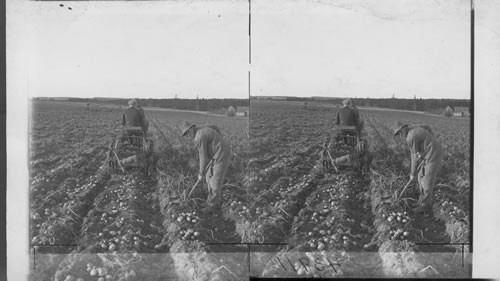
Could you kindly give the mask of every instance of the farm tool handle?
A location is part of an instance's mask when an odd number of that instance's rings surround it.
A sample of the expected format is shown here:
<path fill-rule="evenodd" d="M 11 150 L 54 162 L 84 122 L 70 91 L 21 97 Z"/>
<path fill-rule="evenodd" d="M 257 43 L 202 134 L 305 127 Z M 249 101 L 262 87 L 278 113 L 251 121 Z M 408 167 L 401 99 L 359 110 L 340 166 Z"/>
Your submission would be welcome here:
<path fill-rule="evenodd" d="M 125 169 L 124 168 L 121 164 L 121 161 L 115 151 L 113 149 L 113 154 L 115 157 L 117 161 L 118 166 L 120 167 L 123 173 L 125 173 Z"/>
<path fill-rule="evenodd" d="M 405 191 L 410 185 L 413 181 L 410 179 L 404 187 L 400 194 L 399 193 L 398 199 L 400 198 Z"/>
<path fill-rule="evenodd" d="M 330 161 L 336 172 L 338 172 L 338 170 L 335 164 L 335 162 L 329 150 L 330 143 L 331 139 L 330 136 L 328 136 L 323 146 L 323 155 L 327 155 Z"/>
<path fill-rule="evenodd" d="M 200 183 L 201 179 L 198 179 L 191 189 L 186 198 L 186 199 L 190 197 L 192 193 L 199 183 Z"/>
<path fill-rule="evenodd" d="M 409 186 L 412 182 L 412 180 L 409 180 L 408 182 L 403 189 L 400 194 L 399 193 L 398 199 L 401 197 L 404 192 Z M 422 159 L 418 165 L 417 170 L 418 171 L 419 171 L 423 168 L 425 163 L 425 159 Z"/>
<path fill-rule="evenodd" d="M 198 185 L 200 183 L 201 179 L 198 179 L 191 189 L 186 198 L 189 198 L 194 190 Z M 204 175 L 208 170 L 209 168 L 212 164 L 214 160 L 212 158 L 206 166 L 205 165 L 204 172 L 203 171 Z"/>
<path fill-rule="evenodd" d="M 338 169 L 335 164 L 335 161 L 331 155 L 329 151 L 327 151 L 327 154 L 332 164 L 332 165 L 337 173 L 338 173 Z"/>

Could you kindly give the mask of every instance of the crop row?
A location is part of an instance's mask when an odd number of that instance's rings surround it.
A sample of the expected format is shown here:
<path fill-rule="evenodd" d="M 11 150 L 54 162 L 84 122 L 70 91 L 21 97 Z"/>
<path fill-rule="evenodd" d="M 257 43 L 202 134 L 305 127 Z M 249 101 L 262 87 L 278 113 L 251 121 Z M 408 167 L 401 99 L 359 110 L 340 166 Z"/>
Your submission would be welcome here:
<path fill-rule="evenodd" d="M 432 264 L 440 273 L 461 275 L 464 270 L 456 270 L 447 259 L 448 268 L 424 254 L 431 248 L 420 244 L 427 239 L 434 241 L 444 235 L 449 242 L 468 242 L 468 209 L 467 205 L 468 169 L 452 169 L 468 159 L 466 153 L 452 147 L 451 141 L 445 144 L 445 152 L 455 161 L 446 161 L 436 187 L 433 210 L 438 221 L 416 219 L 410 210 L 418 191 L 411 188 L 400 198 L 399 193 L 406 181 L 409 165 L 407 147 L 394 139 L 389 126 L 399 117 L 375 112 L 364 116 L 374 160 L 371 171 L 364 175 L 343 171 L 338 174 L 325 173 L 319 162 L 319 151 L 334 115 L 331 110 L 297 111 L 292 107 L 286 106 L 273 111 L 255 109 L 251 117 L 250 146 L 245 120 L 186 113 L 156 112 L 150 114 L 150 129 L 154 136 L 157 169 L 149 178 L 135 173 L 110 175 L 99 167 L 104 157 L 98 153 L 107 138 L 99 137 L 99 147 L 92 149 L 88 146 L 73 147 L 76 157 L 43 154 L 43 143 L 37 142 L 37 156 L 33 158 L 32 197 L 37 199 L 33 202 L 32 231 L 35 245 L 52 245 L 79 244 L 71 253 L 63 255 L 38 248 L 37 269 L 34 273 L 42 279 L 70 280 L 129 280 L 162 279 L 205 280 L 212 277 L 221 280 L 237 280 L 247 275 L 245 246 L 219 244 L 223 242 L 252 242 L 287 244 L 264 248 L 271 253 L 261 257 L 259 270 L 253 272 L 266 277 L 305 275 L 320 277 L 345 276 L 441 277 L 435 270 L 429 271 L 427 265 Z M 184 120 L 201 125 L 211 122 L 217 124 L 231 143 L 235 157 L 228 171 L 223 196 L 224 200 L 219 215 L 200 213 L 200 204 L 207 196 L 206 184 L 202 184 L 187 198 L 187 194 L 195 182 L 198 166 L 196 149 L 190 140 L 181 136 L 177 127 Z M 452 123 L 449 119 L 431 124 L 437 136 L 444 143 L 448 134 L 466 141 L 466 136 L 443 127 Z M 50 120 L 64 121 L 45 113 L 38 117 L 49 130 L 62 130 L 61 126 L 52 127 Z M 311 261 L 332 259 L 342 264 L 341 271 L 326 263 L 319 267 Z M 295 255 L 309 256 L 309 264 L 296 259 L 289 263 L 287 259 Z M 79 136 L 65 128 L 66 140 L 78 140 Z M 436 247 L 437 251 L 455 251 L 447 247 Z M 99 112 L 94 118 L 107 116 L 110 112 Z M 43 129 L 36 138 L 47 138 Z M 102 132 L 90 131 L 87 133 L 101 136 Z M 64 175 L 84 174 L 75 178 Z M 292 272 L 285 272 L 291 264 Z M 339 150 L 338 155 L 347 153 Z"/>
<path fill-rule="evenodd" d="M 111 138 L 111 131 L 115 126 L 112 121 L 114 116 L 118 122 L 119 115 L 110 111 L 97 112 L 93 114 L 77 111 L 72 108 L 68 111 L 44 112 L 35 118 L 32 163 L 31 202 L 32 222 L 31 220 L 34 269 L 31 273 L 31 280 L 136 280 L 148 275 L 148 271 L 156 267 L 156 272 L 163 272 L 166 266 L 153 263 L 152 253 L 162 230 L 154 220 L 159 212 L 154 211 L 154 201 L 151 197 L 151 181 L 134 173 L 126 176 L 116 173 L 110 173 L 106 161 L 106 148 Z"/>
<path fill-rule="evenodd" d="M 79 231 L 78 227 L 93 201 L 108 178 L 102 163 L 106 156 L 104 152 L 108 138 L 106 133 L 113 127 L 107 122 L 98 122 L 94 117 L 82 112 L 65 112 L 43 111 L 34 113 L 34 121 L 32 127 L 32 140 L 30 144 L 32 149 L 30 160 L 30 232 L 32 245 L 48 246 L 73 244 Z M 96 136 L 96 140 L 89 139 L 88 135 Z M 105 113 L 105 117 L 109 117 L 109 113 Z M 95 123 L 89 127 L 88 123 Z"/>
<path fill-rule="evenodd" d="M 436 242 L 443 242 L 467 241 L 466 207 L 463 203 L 467 198 L 467 182 L 459 182 L 468 176 L 467 169 L 458 169 L 458 174 L 453 174 L 450 169 L 456 162 L 446 162 L 436 188 L 434 212 L 437 220 L 417 219 L 410 210 L 419 194 L 416 189 L 410 188 L 403 196 L 399 194 L 407 179 L 404 175 L 409 171 L 409 151 L 406 145 L 394 138 L 390 128 L 398 119 L 412 124 L 416 121 L 401 113 L 393 115 L 386 112 L 370 112 L 364 115 L 365 127 L 369 134 L 370 150 L 375 156 L 370 173 L 366 175 L 369 181 L 348 185 L 347 190 L 361 188 L 356 195 L 344 193 L 340 183 L 332 179 L 330 184 L 321 184 L 328 179 L 315 178 L 310 196 L 317 196 L 316 201 L 308 197 L 301 211 L 294 215 L 294 222 L 290 228 L 292 234 L 279 236 L 271 241 L 286 242 L 293 246 L 283 248 L 277 256 L 282 257 L 295 253 L 314 255 L 336 251 L 347 244 L 353 252 L 377 251 L 378 255 L 366 263 L 373 265 L 379 260 L 383 267 L 378 269 L 374 265 L 372 273 L 378 272 L 381 276 L 446 276 L 452 274 L 463 276 L 465 270 L 458 270 L 452 260 L 434 260 L 424 253 L 434 251 L 449 259 L 450 247 L 432 246 L 422 246 L 422 242 Z M 287 155 L 296 154 L 300 151 L 307 151 L 310 157 L 302 157 L 302 163 L 311 163 L 317 158 L 314 152 L 318 150 L 321 139 L 315 133 L 303 134 L 313 129 L 324 134 L 332 126 L 320 121 L 333 116 L 332 111 L 310 112 L 301 111 L 292 105 L 282 106 L 273 111 L 266 111 L 266 106 L 256 103 L 251 118 L 251 150 L 250 171 L 248 179 L 250 191 L 258 201 L 264 202 L 264 208 L 257 206 L 244 209 L 250 219 L 249 229 L 256 233 L 253 240 L 268 241 L 275 236 L 275 231 L 264 231 L 266 225 L 253 215 L 263 214 L 269 217 L 270 225 L 276 227 L 287 218 L 282 212 L 270 212 L 265 209 L 274 204 L 265 200 L 266 196 L 281 198 L 280 194 L 272 191 L 281 187 L 282 191 L 293 185 L 294 177 L 290 170 L 295 170 L 297 164 Z M 434 117 L 421 116 L 418 123 L 430 123 L 439 140 L 443 140 L 453 130 L 459 128 L 462 133 L 466 128 L 449 121 L 430 122 Z M 363 218 L 358 212 L 347 207 L 359 203 L 340 196 L 366 197 L 368 218 Z M 333 276 L 335 272 L 330 275 L 319 274 L 312 266 L 294 266 L 294 274 Z M 283 276 L 283 263 L 274 263 L 264 271 L 267 276 Z M 346 228 L 359 229 L 364 239 L 354 239 L 345 233 Z M 459 154 L 443 145 L 446 153 L 455 159 L 468 160 L 465 154 Z M 464 135 L 450 134 L 465 142 Z M 452 192 L 455 183 L 460 183 L 461 187 Z M 308 184 L 298 188 L 308 191 Z M 348 214 L 345 219 L 337 211 Z M 440 275 L 432 266 L 436 267 L 444 275 Z M 362 178 L 347 176 L 349 180 Z M 343 227 L 334 226 L 339 222 Z M 338 151 L 340 155 L 347 152 Z M 296 268 L 304 268 L 300 272 Z M 361 276 L 354 272 L 354 276 Z"/>
<path fill-rule="evenodd" d="M 369 212 L 369 203 L 364 195 L 367 191 L 366 179 L 361 178 L 356 174 L 344 173 L 342 174 L 321 174 L 315 185 L 314 191 L 308 195 L 304 206 L 294 218 L 290 233 L 285 240 L 290 246 L 284 248 L 276 255 L 275 259 L 282 259 L 286 256 L 301 255 L 309 256 L 309 260 L 323 259 L 335 257 L 336 262 L 342 262 L 342 269 L 318 267 L 311 264 L 304 266 L 300 264 L 294 264 L 294 272 L 287 272 L 286 268 L 280 263 L 272 263 L 264 269 L 263 275 L 268 277 L 277 276 L 283 276 L 306 275 L 314 277 L 360 276 L 362 266 L 351 262 L 351 253 L 362 251 L 364 246 L 371 238 L 371 224 Z"/>
<path fill-rule="evenodd" d="M 274 249 L 275 253 L 271 258 L 274 262 L 263 265 L 259 274 L 266 277 L 303 275 L 329 277 L 343 275 L 333 268 L 329 270 L 315 270 L 314 265 L 302 266 L 293 263 L 290 273 L 279 260 L 286 261 L 288 257 L 302 253 L 310 256 L 311 261 L 333 251 L 344 254 L 339 259 L 348 259 L 346 251 L 360 249 L 370 237 L 370 223 L 365 211 L 357 205 L 367 200 L 363 197 L 367 184 L 356 174 L 329 175 L 324 173 L 319 161 L 321 146 L 329 133 L 327 129 L 332 126 L 325 114 L 333 114 L 327 111 L 308 112 L 293 110 L 293 106 L 268 109 L 263 104 L 261 108 L 256 106 L 251 117 L 251 155 L 248 178 L 249 188 L 255 203 L 243 209 L 247 225 L 243 228 L 246 241 L 265 243 L 282 243 L 286 245 Z"/>
<path fill-rule="evenodd" d="M 199 212 L 199 206 L 206 196 L 206 191 L 203 184 L 188 198 L 187 194 L 193 185 L 198 166 L 196 162 L 196 151 L 187 139 L 180 137 L 178 132 L 174 127 L 159 123 L 160 117 L 156 117 L 153 122 L 156 137 L 155 141 L 158 155 L 166 155 L 165 159 L 160 159 L 158 165 L 156 195 L 161 212 L 164 235 L 159 249 L 168 249 L 174 265 L 177 276 L 183 280 L 205 280 L 210 277 L 222 280 L 233 280 L 245 272 L 245 264 L 243 260 L 227 259 L 222 261 L 223 257 L 213 252 L 217 250 L 217 242 L 241 242 L 235 232 L 235 223 L 228 215 L 223 223 L 218 217 Z M 220 214 L 228 214 L 234 212 L 227 202 L 245 200 L 245 190 L 236 183 L 234 183 L 235 179 L 243 177 L 243 167 L 233 162 L 224 191 L 223 196 L 225 200 Z M 243 143 L 236 142 L 232 148 L 240 157 L 245 155 Z M 222 129 L 228 138 L 241 138 L 237 132 Z M 242 250 L 233 247 L 225 251 L 237 252 Z"/>
<path fill-rule="evenodd" d="M 157 261 L 145 265 L 146 260 L 152 261 L 151 257 L 156 253 L 156 247 L 163 237 L 161 225 L 157 215 L 158 211 L 155 207 L 154 199 L 150 196 L 153 186 L 143 179 L 134 175 L 118 176 L 117 178 L 108 182 L 106 189 L 97 196 L 94 202 L 94 208 L 90 210 L 81 227 L 81 234 L 78 240 L 78 249 L 69 254 L 59 266 L 55 275 L 61 280 L 67 280 L 68 276 L 85 280 L 123 280 L 137 280 L 150 275 L 151 268 L 158 267 Z M 157 253 L 158 258 L 163 257 Z"/>
<path fill-rule="evenodd" d="M 433 232 L 441 232 L 439 223 L 431 219 L 413 217 L 411 210 L 419 194 L 415 189 L 404 194 L 400 194 L 408 178 L 400 176 L 408 173 L 409 165 L 407 158 L 409 158 L 409 151 L 405 145 L 396 141 L 388 128 L 391 125 L 382 123 L 380 119 L 369 117 L 367 130 L 373 139 L 384 139 L 387 146 L 381 145 L 375 152 L 377 156 L 375 160 L 378 165 L 372 172 L 371 195 L 374 223 L 377 232 L 373 239 L 372 244 L 376 244 L 383 263 L 385 275 L 390 276 L 421 277 L 440 276 L 446 269 L 450 273 L 463 275 L 463 271 L 455 271 L 459 265 L 455 264 L 454 271 L 444 267 L 444 259 L 437 263 L 427 256 L 417 255 L 416 253 L 431 250 L 445 255 L 451 249 L 441 246 L 420 246 L 424 242 L 432 242 L 439 243 L 434 239 L 443 234 L 432 235 Z M 429 263 L 440 270 L 426 270 Z M 442 196 L 436 196 L 435 202 L 442 202 Z M 441 194 L 438 187 L 435 194 Z M 436 217 L 441 218 L 436 211 Z M 460 208 L 455 205 L 456 210 Z M 443 218 L 444 223 L 448 221 Z"/>

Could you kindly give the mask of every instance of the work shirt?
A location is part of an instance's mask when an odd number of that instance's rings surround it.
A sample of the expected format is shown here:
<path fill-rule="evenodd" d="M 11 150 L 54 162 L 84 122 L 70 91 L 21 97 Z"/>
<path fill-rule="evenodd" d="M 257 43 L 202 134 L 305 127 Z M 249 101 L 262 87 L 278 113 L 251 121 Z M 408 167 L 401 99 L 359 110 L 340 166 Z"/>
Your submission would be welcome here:
<path fill-rule="evenodd" d="M 351 107 L 354 112 L 355 117 L 358 122 L 359 122 L 360 118 L 360 116 L 358 108 L 355 106 L 353 106 Z"/>
<path fill-rule="evenodd" d="M 427 164 L 441 160 L 443 156 L 443 152 L 442 148 L 440 144 L 435 138 L 432 132 L 424 128 L 429 126 L 423 126 L 418 126 L 410 128 L 406 138 L 407 144 L 409 145 L 411 153 L 411 175 L 416 176 L 418 172 L 417 167 L 419 161 L 424 160 L 426 164 Z"/>
<path fill-rule="evenodd" d="M 421 125 L 417 125 L 417 126 L 422 128 L 426 130 L 432 134 L 434 137 L 434 135 L 431 128 L 430 127 L 430 126 L 423 124 Z"/>
<path fill-rule="evenodd" d="M 357 126 L 358 124 L 358 115 L 355 110 L 347 106 L 343 106 L 337 113 L 336 118 L 336 125 L 345 126 Z"/>
<path fill-rule="evenodd" d="M 138 106 L 136 108 L 138 109 L 141 115 L 141 117 L 144 121 L 145 119 L 144 109 L 142 107 Z"/>
<path fill-rule="evenodd" d="M 132 127 L 137 127 L 135 126 L 143 127 L 144 123 L 144 116 L 142 112 L 138 109 L 134 107 L 129 107 L 124 111 L 122 121 L 122 125 Z"/>
<path fill-rule="evenodd" d="M 200 161 L 200 174 L 203 174 L 204 169 L 211 159 L 214 159 L 214 163 L 230 161 L 231 157 L 231 151 L 229 143 L 223 139 L 223 136 L 219 132 L 212 128 L 208 127 L 202 127 L 197 130 L 195 135 L 194 142 L 198 148 Z"/>

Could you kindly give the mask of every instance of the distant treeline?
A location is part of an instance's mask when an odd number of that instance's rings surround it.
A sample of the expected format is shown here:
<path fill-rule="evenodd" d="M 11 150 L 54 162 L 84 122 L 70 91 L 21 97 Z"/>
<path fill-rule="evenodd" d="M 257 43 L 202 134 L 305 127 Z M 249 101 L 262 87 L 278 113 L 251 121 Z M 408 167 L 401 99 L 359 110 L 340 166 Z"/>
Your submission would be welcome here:
<path fill-rule="evenodd" d="M 466 99 L 408 99 L 388 98 L 384 99 L 366 98 L 355 98 L 353 100 L 356 106 L 366 106 L 407 110 L 426 111 L 430 112 L 438 110 L 443 110 L 448 106 L 454 109 L 456 107 L 466 107 L 470 109 L 470 100 Z M 249 99 L 179 99 L 173 98 L 171 99 L 136 99 L 141 106 L 158 107 L 188 110 L 207 111 L 212 111 L 231 106 L 235 107 L 242 106 L 249 106 Z M 53 99 L 80 102 L 113 104 L 127 106 L 128 99 L 100 98 L 36 98 L 42 100 Z M 279 100 L 311 102 L 313 101 L 341 105 L 344 98 L 331 98 L 311 97 L 307 98 L 295 97 L 286 97 Z M 270 97 L 251 97 L 258 99 L 274 99 Z"/>
<path fill-rule="evenodd" d="M 355 98 L 353 100 L 356 106 L 366 106 L 388 108 L 405 110 L 426 111 L 431 111 L 439 109 L 443 109 L 449 106 L 452 108 L 459 107 L 466 107 L 470 109 L 471 100 L 465 99 L 408 99 L 388 98 L 384 99 L 366 98 Z M 341 105 L 344 98 L 307 98 L 287 97 L 286 101 L 319 101 L 327 103 L 337 104 Z"/>
<path fill-rule="evenodd" d="M 171 99 L 136 99 L 141 106 L 150 107 L 154 107 L 169 108 L 187 110 L 206 111 L 210 111 L 228 107 L 231 106 L 235 107 L 242 106 L 249 106 L 249 99 L 177 99 L 173 98 Z M 129 99 L 96 98 L 83 99 L 81 98 L 69 98 L 68 101 L 113 104 L 127 106 L 128 100 Z"/>

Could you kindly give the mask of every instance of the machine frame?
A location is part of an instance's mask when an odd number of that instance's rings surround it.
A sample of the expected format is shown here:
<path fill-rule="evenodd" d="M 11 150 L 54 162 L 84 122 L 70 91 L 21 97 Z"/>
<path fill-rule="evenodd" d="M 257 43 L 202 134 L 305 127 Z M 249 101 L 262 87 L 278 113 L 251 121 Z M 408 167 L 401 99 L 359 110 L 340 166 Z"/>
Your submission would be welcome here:
<path fill-rule="evenodd" d="M 372 157 L 368 150 L 368 140 L 365 132 L 359 133 L 355 126 L 336 126 L 333 131 L 331 136 L 328 137 L 323 147 L 322 158 L 322 165 L 325 171 L 329 172 L 333 170 L 338 173 L 341 170 L 350 169 L 354 169 L 359 172 L 363 172 L 370 168 Z"/>
<path fill-rule="evenodd" d="M 152 134 L 149 134 L 143 131 L 142 127 L 126 127 L 114 130 L 112 133 L 112 140 L 109 147 L 108 158 L 108 166 L 112 171 L 116 172 L 119 170 L 125 174 L 130 168 L 141 169 L 149 176 L 152 172 L 152 164 L 154 163 L 153 146 L 154 143 L 152 138 Z"/>

